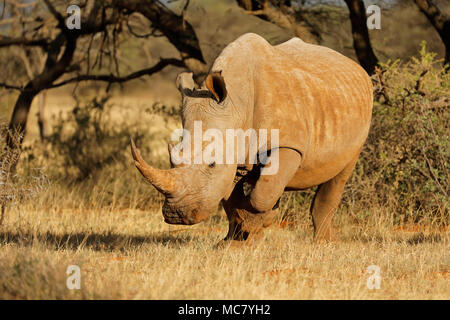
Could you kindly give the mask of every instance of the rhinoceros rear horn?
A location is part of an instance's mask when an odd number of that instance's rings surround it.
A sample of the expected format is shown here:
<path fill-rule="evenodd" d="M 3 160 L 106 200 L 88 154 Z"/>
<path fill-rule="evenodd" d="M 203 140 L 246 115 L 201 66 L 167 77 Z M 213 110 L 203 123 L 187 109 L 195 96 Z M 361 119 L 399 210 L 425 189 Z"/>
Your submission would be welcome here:
<path fill-rule="evenodd" d="M 224 79 L 221 74 L 221 71 L 217 72 L 212 72 L 207 76 L 205 80 L 205 84 L 208 90 L 212 93 L 215 98 L 217 102 L 221 103 L 226 97 L 227 95 L 227 91 Z"/>
<path fill-rule="evenodd" d="M 176 176 L 177 174 L 175 171 L 178 169 L 162 170 L 154 168 L 145 162 L 135 145 L 134 141 L 131 138 L 131 152 L 137 168 L 144 177 L 159 191 L 165 195 L 170 195 L 175 193 L 178 189 Z"/>

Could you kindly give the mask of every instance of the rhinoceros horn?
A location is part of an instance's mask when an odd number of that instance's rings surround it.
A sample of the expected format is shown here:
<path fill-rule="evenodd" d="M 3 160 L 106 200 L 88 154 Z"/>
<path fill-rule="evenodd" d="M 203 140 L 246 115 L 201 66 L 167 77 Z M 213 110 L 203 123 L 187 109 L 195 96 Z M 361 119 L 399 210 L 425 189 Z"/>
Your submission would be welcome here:
<path fill-rule="evenodd" d="M 165 195 L 173 195 L 178 189 L 178 181 L 177 176 L 181 175 L 180 169 L 176 168 L 168 170 L 162 170 L 154 168 L 148 164 L 146 162 L 141 156 L 138 150 L 135 145 L 134 141 L 131 138 L 131 149 L 132 155 L 135 161 L 135 165 L 140 172 L 157 190 Z"/>

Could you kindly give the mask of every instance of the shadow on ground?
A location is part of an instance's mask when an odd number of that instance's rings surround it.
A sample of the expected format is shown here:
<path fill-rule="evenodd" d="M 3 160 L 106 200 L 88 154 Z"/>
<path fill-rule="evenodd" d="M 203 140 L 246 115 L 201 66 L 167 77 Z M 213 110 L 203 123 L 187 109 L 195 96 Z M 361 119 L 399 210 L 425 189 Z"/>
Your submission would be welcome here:
<path fill-rule="evenodd" d="M 442 241 L 442 236 L 439 234 L 425 234 L 420 232 L 414 235 L 406 236 L 401 236 L 385 237 L 377 235 L 360 235 L 349 237 L 341 239 L 344 241 L 348 240 L 353 241 L 359 241 L 364 243 L 373 242 L 379 243 L 390 242 L 405 243 L 409 245 L 416 245 L 424 243 L 434 243 Z"/>
<path fill-rule="evenodd" d="M 200 241 L 200 237 L 184 234 L 179 234 L 173 235 L 167 232 L 146 236 L 132 236 L 123 234 L 111 233 L 100 234 L 94 233 L 54 234 L 50 232 L 39 234 L 33 234 L 25 232 L 0 232 L 0 246 L 11 244 L 19 244 L 23 246 L 30 246 L 39 243 L 57 250 L 68 249 L 75 250 L 87 248 L 98 251 L 106 251 L 125 250 L 129 248 L 135 248 L 147 244 L 158 244 L 166 246 L 177 247 L 181 246 L 190 242 Z"/>
<path fill-rule="evenodd" d="M 174 248 L 178 248 L 192 242 L 203 242 L 205 238 L 191 233 L 179 232 L 161 232 L 144 236 L 135 236 L 110 232 L 101 234 L 84 232 L 69 234 L 56 234 L 49 232 L 37 234 L 26 232 L 0 232 L 0 246 L 11 244 L 17 244 L 23 246 L 29 246 L 41 244 L 56 250 L 65 250 L 63 249 L 76 250 L 86 248 L 98 251 L 114 251 L 119 250 L 124 251 L 131 248 L 135 248 L 147 244 L 157 244 Z M 399 243 L 404 243 L 410 245 L 417 245 L 423 243 L 434 243 L 443 241 L 441 234 L 425 234 L 420 232 L 412 235 L 399 237 L 385 237 L 378 235 L 361 235 L 349 237 L 342 237 L 339 241 L 357 241 L 365 243 L 372 242 L 381 243 L 393 241 Z"/>

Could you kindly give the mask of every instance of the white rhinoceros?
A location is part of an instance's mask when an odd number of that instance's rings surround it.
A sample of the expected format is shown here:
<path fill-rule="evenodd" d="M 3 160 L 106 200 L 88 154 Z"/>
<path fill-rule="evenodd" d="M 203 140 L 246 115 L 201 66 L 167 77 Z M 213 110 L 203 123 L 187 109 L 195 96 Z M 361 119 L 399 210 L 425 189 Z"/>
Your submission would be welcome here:
<path fill-rule="evenodd" d="M 162 210 L 166 222 L 173 224 L 195 224 L 205 219 L 222 201 L 230 223 L 226 240 L 245 240 L 270 224 L 278 210 L 278 201 L 284 191 L 300 190 L 319 185 L 311 210 L 316 239 L 329 239 L 331 235 L 331 220 L 340 200 L 345 184 L 351 174 L 368 134 L 371 120 L 373 97 L 371 80 L 367 74 L 357 63 L 335 51 L 325 47 L 306 43 L 297 37 L 274 47 L 259 35 L 249 33 L 243 35 L 226 47 L 215 61 L 201 88 L 196 88 L 191 73 L 181 73 L 177 79 L 177 85 L 182 95 L 182 124 L 186 132 L 192 132 L 196 123 L 201 122 L 201 133 L 213 128 L 226 135 L 226 131 L 232 129 L 246 132 L 253 129 L 259 135 L 259 129 L 278 132 L 277 141 L 268 136 L 265 146 L 270 162 L 255 162 L 253 153 L 245 146 L 245 163 L 238 162 L 237 156 L 234 162 L 220 163 L 212 161 L 179 165 L 167 170 L 154 169 L 144 161 L 132 142 L 132 153 L 137 167 L 144 177 L 167 197 Z M 185 153 L 198 154 L 199 149 L 190 145 L 184 137 L 177 149 Z M 276 158 L 279 169 L 269 175 L 263 173 Z M 220 151 L 226 154 L 235 151 L 228 140 Z M 205 150 L 206 144 L 203 140 L 199 151 Z M 258 149 L 257 155 L 265 150 Z"/>

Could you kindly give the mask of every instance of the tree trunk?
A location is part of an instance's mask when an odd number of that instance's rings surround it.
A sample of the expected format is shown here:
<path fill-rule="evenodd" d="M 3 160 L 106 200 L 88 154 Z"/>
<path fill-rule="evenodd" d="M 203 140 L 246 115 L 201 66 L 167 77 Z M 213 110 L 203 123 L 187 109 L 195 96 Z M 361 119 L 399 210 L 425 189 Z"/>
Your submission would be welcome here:
<path fill-rule="evenodd" d="M 450 19 L 444 15 L 436 5 L 430 0 L 415 0 L 415 2 L 419 8 L 422 13 L 426 16 L 429 21 L 433 26 L 438 33 L 442 40 L 444 44 L 445 48 L 445 59 L 444 64 L 450 64 Z"/>
<path fill-rule="evenodd" d="M 367 25 L 367 19 L 366 15 L 365 6 L 362 0 L 345 0 L 345 1 L 350 12 L 350 17 L 352 29 L 353 44 L 357 58 L 360 64 L 366 71 L 370 75 L 374 73 L 376 65 L 378 64 L 378 60 L 373 51 L 370 41 Z"/>
<path fill-rule="evenodd" d="M 7 145 L 11 148 L 20 148 L 24 138 L 27 121 L 33 99 L 43 90 L 49 86 L 62 75 L 70 64 L 76 48 L 77 36 L 66 36 L 62 31 L 51 44 L 43 72 L 29 82 L 21 92 L 16 102 L 9 125 L 9 133 L 7 137 Z M 57 59 L 62 49 L 65 43 L 65 49 L 59 60 Z"/>
<path fill-rule="evenodd" d="M 31 90 L 25 90 L 21 92 L 16 102 L 10 122 L 9 127 L 9 133 L 7 137 L 7 144 L 9 148 L 15 149 L 20 147 L 24 138 L 27 121 L 29 112 L 32 102 L 34 98 L 40 91 L 29 89 Z"/>
<path fill-rule="evenodd" d="M 38 97 L 38 103 L 39 107 L 38 116 L 38 123 L 41 141 L 44 142 L 45 140 L 48 136 L 49 132 L 48 123 L 45 111 L 47 92 L 48 91 L 43 91 Z"/>
<path fill-rule="evenodd" d="M 5 214 L 6 208 L 6 204 L 1 204 L 1 208 L 0 223 L 0 227 L 3 223 L 3 222 Z"/>

